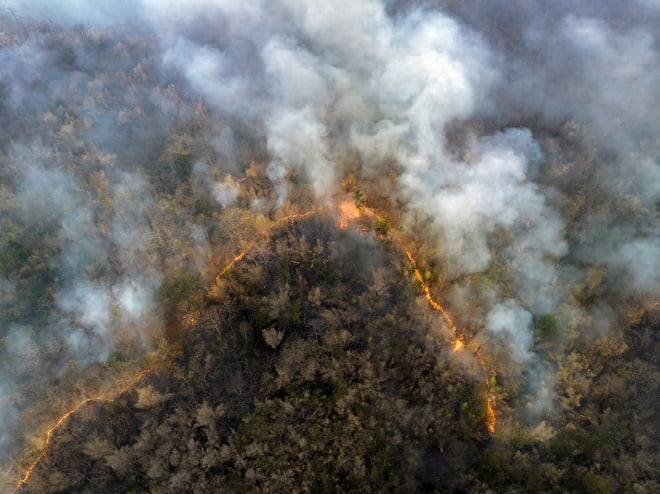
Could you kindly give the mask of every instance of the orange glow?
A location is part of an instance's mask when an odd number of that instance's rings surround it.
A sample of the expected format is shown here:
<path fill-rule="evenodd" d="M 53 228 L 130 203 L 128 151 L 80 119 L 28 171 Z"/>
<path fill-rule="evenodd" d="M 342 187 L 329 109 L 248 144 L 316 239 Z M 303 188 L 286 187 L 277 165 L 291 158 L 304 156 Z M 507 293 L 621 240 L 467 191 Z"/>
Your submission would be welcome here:
<path fill-rule="evenodd" d="M 230 270 L 239 262 L 244 258 L 246 254 L 250 251 L 255 244 L 253 243 L 247 247 L 245 251 L 239 253 L 233 258 L 231 262 L 224 267 L 216 277 L 216 281 L 218 281 Z M 312 210 L 304 213 L 296 213 L 285 216 L 274 221 L 274 222 L 269 229 L 272 229 L 288 221 L 292 221 L 298 219 L 303 219 L 310 216 L 316 214 L 316 210 Z"/>
<path fill-rule="evenodd" d="M 423 277 L 411 252 L 404 249 L 407 257 L 412 266 L 414 275 L 421 287 L 425 297 L 430 306 L 436 311 L 441 313 L 444 319 L 449 325 L 455 336 L 452 346 L 454 352 L 462 351 L 465 347 L 463 335 L 459 336 L 452 320 L 450 316 L 443 306 L 433 299 L 430 293 L 430 289 Z M 494 434 L 496 422 L 496 415 L 491 395 L 488 392 L 487 397 L 486 422 L 489 432 Z M 474 353 L 481 367 L 485 370 L 485 365 L 478 348 Z M 401 244 L 400 240 L 397 241 Z"/>
<path fill-rule="evenodd" d="M 349 200 L 346 200 L 339 203 L 338 209 L 339 217 L 337 224 L 340 229 L 347 229 L 352 219 L 359 218 L 361 214 L 360 209 L 356 207 L 353 202 Z"/>
<path fill-rule="evenodd" d="M 240 262 L 247 253 L 247 251 L 243 251 L 245 252 L 240 253 L 234 257 L 232 261 L 224 268 L 223 268 L 219 274 L 216 278 L 216 279 L 220 279 L 226 272 L 233 268 L 233 267 L 236 263 Z"/>
<path fill-rule="evenodd" d="M 464 337 L 459 335 L 451 317 L 441 304 L 434 300 L 430 292 L 430 289 L 417 266 L 417 263 L 411 252 L 404 247 L 401 238 L 394 233 L 392 238 L 405 253 L 412 267 L 415 278 L 419 283 L 427 302 L 433 310 L 440 313 L 454 334 L 454 340 L 452 344 L 453 352 L 457 352 L 465 349 L 465 344 Z M 352 218 L 358 218 L 362 215 L 362 211 L 354 205 L 353 201 L 349 200 L 344 200 L 339 203 L 338 209 L 339 219 L 336 225 L 342 229 L 347 229 Z M 495 430 L 496 416 L 491 396 L 488 393 L 487 400 L 487 423 L 488 429 L 492 434 Z M 290 215 L 279 219 L 273 225 L 271 229 L 285 221 L 306 217 L 317 213 L 315 210 L 309 212 Z M 245 251 L 237 255 L 220 273 L 216 279 L 219 279 L 238 262 L 242 260 L 251 247 Z M 485 370 L 485 366 L 478 348 L 474 353 L 480 366 Z M 374 218 L 379 219 L 383 219 L 378 215 L 374 212 Z"/>
<path fill-rule="evenodd" d="M 128 391 L 140 382 L 145 376 L 151 372 L 148 368 L 139 373 L 131 383 L 123 388 L 117 391 L 114 398 L 96 397 L 88 398 L 80 402 L 65 413 L 47 430 L 44 447 L 39 455 L 26 471 L 16 485 L 13 492 L 16 492 L 29 481 L 31 475 L 39 463 L 45 456 L 48 450 L 53 434 L 66 422 L 69 417 L 78 412 L 81 408 L 90 403 L 95 402 L 108 403 L 112 402 L 124 393 Z"/>
<path fill-rule="evenodd" d="M 406 250 L 405 252 L 412 266 L 415 277 L 418 281 L 423 291 L 425 297 L 430 306 L 435 310 L 441 313 L 446 322 L 450 325 L 450 326 L 455 332 L 455 327 L 451 318 L 445 309 L 437 302 L 433 299 L 430 293 L 430 289 L 424 280 L 421 273 L 417 267 L 416 261 L 410 252 Z"/>
<path fill-rule="evenodd" d="M 301 213 L 296 213 L 277 219 L 271 228 L 273 228 L 279 225 L 284 222 L 292 220 L 301 219 L 314 215 L 316 213 L 315 209 L 307 212 Z"/>
<path fill-rule="evenodd" d="M 184 329 L 192 328 L 192 327 L 196 326 L 199 320 L 199 311 L 194 311 L 196 312 L 191 312 L 186 314 L 183 318 L 182 321 L 182 325 Z"/>
<path fill-rule="evenodd" d="M 487 398 L 487 423 L 488 429 L 490 433 L 494 433 L 496 424 L 496 416 L 493 405 L 493 401 L 490 395 Z"/>

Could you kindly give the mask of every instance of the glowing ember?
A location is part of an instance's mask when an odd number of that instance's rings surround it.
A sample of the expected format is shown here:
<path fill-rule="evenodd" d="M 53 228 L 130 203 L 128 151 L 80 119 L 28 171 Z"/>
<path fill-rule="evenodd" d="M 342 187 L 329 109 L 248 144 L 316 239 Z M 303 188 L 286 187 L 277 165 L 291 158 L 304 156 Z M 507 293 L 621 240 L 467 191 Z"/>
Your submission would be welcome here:
<path fill-rule="evenodd" d="M 192 327 L 196 326 L 199 320 L 199 311 L 195 311 L 195 312 L 188 313 L 183 317 L 182 321 L 182 325 L 184 329 L 192 328 Z"/>
<path fill-rule="evenodd" d="M 112 398 L 97 397 L 87 398 L 63 414 L 47 432 L 44 447 L 39 455 L 26 471 L 16 485 L 13 492 L 16 492 L 29 481 L 31 475 L 41 460 L 45 457 L 53 435 L 67 420 L 71 416 L 77 412 L 86 405 L 93 402 L 110 403 L 139 383 L 151 371 L 149 369 L 141 371 L 130 384 L 117 391 L 116 396 Z"/>
<path fill-rule="evenodd" d="M 462 350 L 464 347 L 464 342 L 460 339 L 456 339 L 453 344 L 453 351 L 456 352 Z"/>

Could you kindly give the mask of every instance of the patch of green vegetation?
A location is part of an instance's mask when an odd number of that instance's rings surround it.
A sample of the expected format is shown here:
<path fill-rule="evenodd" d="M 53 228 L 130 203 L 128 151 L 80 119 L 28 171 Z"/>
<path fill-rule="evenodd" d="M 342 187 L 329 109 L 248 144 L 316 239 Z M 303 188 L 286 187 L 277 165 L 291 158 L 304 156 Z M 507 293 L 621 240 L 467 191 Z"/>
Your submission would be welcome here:
<path fill-rule="evenodd" d="M 417 277 L 412 276 L 410 280 L 410 285 L 413 292 L 416 296 L 420 296 L 424 295 L 424 291 L 423 286 L 421 281 L 417 279 Z"/>
<path fill-rule="evenodd" d="M 345 264 L 345 270 L 349 272 L 359 272 L 362 265 L 362 254 L 358 248 L 354 248 L 346 252 L 343 260 Z"/>
<path fill-rule="evenodd" d="M 203 215 L 207 215 L 208 213 L 206 208 L 204 204 L 200 199 L 196 199 L 193 204 L 193 215 L 196 216 Z"/>
<path fill-rule="evenodd" d="M 257 330 L 263 329 L 267 327 L 272 323 L 272 319 L 268 312 L 265 308 L 260 309 L 256 309 L 251 312 L 249 316 L 249 320 L 251 325 Z"/>
<path fill-rule="evenodd" d="M 557 317 L 553 314 L 549 313 L 541 316 L 535 321 L 535 328 L 543 337 L 550 338 L 555 336 L 558 332 L 558 322 Z"/>
<path fill-rule="evenodd" d="M 192 171 L 193 159 L 190 153 L 185 152 L 183 153 L 175 153 L 173 156 L 173 168 L 176 178 L 181 181 L 188 179 Z"/>
<path fill-rule="evenodd" d="M 112 368 L 116 364 L 117 364 L 129 361 L 129 357 L 124 349 L 118 349 L 112 352 L 107 360 L 103 362 L 103 368 L 107 370 Z"/>
<path fill-rule="evenodd" d="M 358 189 L 354 192 L 353 197 L 355 205 L 357 208 L 361 208 L 365 206 L 366 204 L 366 196 L 365 194 L 362 190 Z"/>
<path fill-rule="evenodd" d="M 176 305 L 182 301 L 191 299 L 202 290 L 202 285 L 200 279 L 196 276 L 187 273 L 182 271 L 178 271 L 170 278 L 163 283 L 158 291 L 158 297 L 161 302 L 172 306 Z"/>
<path fill-rule="evenodd" d="M 13 240 L 9 240 L 0 254 L 0 269 L 4 271 L 10 270 L 14 270 L 27 263 L 34 252 L 34 249 L 33 249 Z"/>
<path fill-rule="evenodd" d="M 391 227 L 389 220 L 388 220 L 384 218 L 378 218 L 375 222 L 374 228 L 376 232 L 377 233 L 381 236 L 385 236 L 390 231 Z"/>

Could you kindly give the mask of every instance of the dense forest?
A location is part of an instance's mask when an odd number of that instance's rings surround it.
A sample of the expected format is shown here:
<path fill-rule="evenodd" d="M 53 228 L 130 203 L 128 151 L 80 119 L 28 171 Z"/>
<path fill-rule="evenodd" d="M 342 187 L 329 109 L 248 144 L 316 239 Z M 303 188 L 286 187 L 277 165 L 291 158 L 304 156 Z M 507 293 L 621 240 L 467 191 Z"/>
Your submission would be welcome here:
<path fill-rule="evenodd" d="M 660 9 L 653 3 L 494 1 L 352 1 L 330 6 L 308 0 L 166 2 L 143 0 L 103 8 L 91 2 L 0 2 L 0 449 L 2 490 L 19 493 L 260 492 L 651 493 L 660 491 L 660 335 Z"/>

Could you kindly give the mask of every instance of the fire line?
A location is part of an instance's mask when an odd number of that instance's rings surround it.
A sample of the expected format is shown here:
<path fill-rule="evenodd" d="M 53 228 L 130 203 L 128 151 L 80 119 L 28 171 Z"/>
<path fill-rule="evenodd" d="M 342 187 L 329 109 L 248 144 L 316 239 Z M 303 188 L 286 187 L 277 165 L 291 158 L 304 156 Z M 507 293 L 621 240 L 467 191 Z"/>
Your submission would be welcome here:
<path fill-rule="evenodd" d="M 413 269 L 414 276 L 421 286 L 425 298 L 429 304 L 435 311 L 440 312 L 446 322 L 448 323 L 454 334 L 453 352 L 457 352 L 465 348 L 465 343 L 462 336 L 460 336 L 450 316 L 443 306 L 432 298 L 428 284 L 424 280 L 422 275 L 413 256 L 409 250 L 404 249 L 407 257 Z M 488 388 L 488 382 L 486 382 L 487 389 L 486 416 L 486 424 L 488 429 L 491 434 L 495 432 L 495 428 L 497 419 L 493 403 L 493 399 L 490 391 Z M 481 367 L 485 372 L 485 365 L 477 349 L 475 354 Z M 397 239 L 398 243 L 401 244 L 401 240 Z"/>
<path fill-rule="evenodd" d="M 433 310 L 440 313 L 454 334 L 454 340 L 452 344 L 453 352 L 457 352 L 465 349 L 465 344 L 463 336 L 459 335 L 451 317 L 444 307 L 432 297 L 429 286 L 425 281 L 410 250 L 406 249 L 398 235 L 394 235 L 393 238 L 407 257 L 412 267 L 414 276 L 419 283 L 427 302 Z M 494 433 L 496 422 L 496 415 L 490 390 L 487 391 L 486 415 L 486 424 L 490 433 Z M 343 201 L 339 207 L 339 216 L 338 227 L 345 230 L 348 226 L 348 219 L 350 210 L 348 201 Z M 239 262 L 243 259 L 252 247 L 250 246 L 244 251 L 235 256 L 233 260 L 223 269 L 217 277 L 218 280 Z M 309 212 L 293 214 L 279 219 L 271 226 L 271 229 L 286 221 L 291 220 L 304 218 L 316 214 L 315 209 Z M 354 218 L 359 218 L 361 214 L 361 209 L 356 206 L 352 207 Z M 478 351 L 475 354 L 481 367 L 485 370 L 485 365 Z M 382 218 L 374 212 L 374 218 L 382 221 Z"/>
<path fill-rule="evenodd" d="M 245 257 L 250 250 L 254 247 L 255 243 L 252 243 L 243 251 L 237 254 L 220 272 L 216 277 L 216 281 L 218 281 L 239 262 Z M 302 213 L 296 213 L 285 216 L 276 220 L 269 228 L 269 231 L 286 222 L 305 218 L 316 214 L 315 210 Z"/>
<path fill-rule="evenodd" d="M 147 369 L 140 372 L 130 384 L 119 390 L 114 398 L 110 398 L 96 397 L 88 398 L 79 403 L 65 413 L 48 429 L 44 446 L 38 456 L 26 471 L 14 488 L 13 493 L 19 492 L 17 491 L 29 482 L 30 477 L 40 462 L 45 456 L 48 450 L 53 435 L 67 420 L 70 417 L 76 413 L 83 407 L 88 404 L 93 402 L 106 403 L 110 403 L 114 401 L 124 393 L 128 391 L 136 385 L 147 375 L 152 371 Z"/>
<path fill-rule="evenodd" d="M 108 403 L 112 402 L 141 381 L 151 371 L 147 369 L 138 374 L 131 384 L 119 390 L 114 398 L 92 397 L 84 400 L 63 414 L 47 432 L 44 446 L 38 456 L 25 472 L 14 488 L 13 493 L 17 492 L 22 487 L 28 483 L 32 474 L 46 454 L 50 445 L 53 435 L 68 419 L 86 405 L 93 402 Z M 440 312 L 443 318 L 449 325 L 456 336 L 453 345 L 453 352 L 464 349 L 464 341 L 458 335 L 452 319 L 444 307 L 432 298 L 430 290 L 417 266 L 416 260 L 409 250 L 403 249 L 413 269 L 414 276 L 421 286 L 425 298 L 429 304 L 435 311 Z M 490 392 L 487 397 L 487 426 L 490 433 L 495 432 L 496 416 Z M 287 221 L 306 218 L 317 213 L 313 210 L 303 213 L 295 213 L 276 220 L 270 229 L 274 228 Z M 236 255 L 229 264 L 222 269 L 217 277 L 218 280 L 244 258 L 251 248 L 251 246 L 244 251 Z M 400 239 L 396 238 L 400 245 Z"/>
<path fill-rule="evenodd" d="M 454 324 L 451 318 L 445 309 L 433 299 L 430 293 L 430 289 L 424 280 L 422 275 L 418 268 L 415 260 L 409 250 L 405 250 L 406 255 L 411 263 L 415 277 L 422 288 L 425 297 L 430 306 L 435 310 L 441 313 L 445 320 L 456 333 Z"/>

